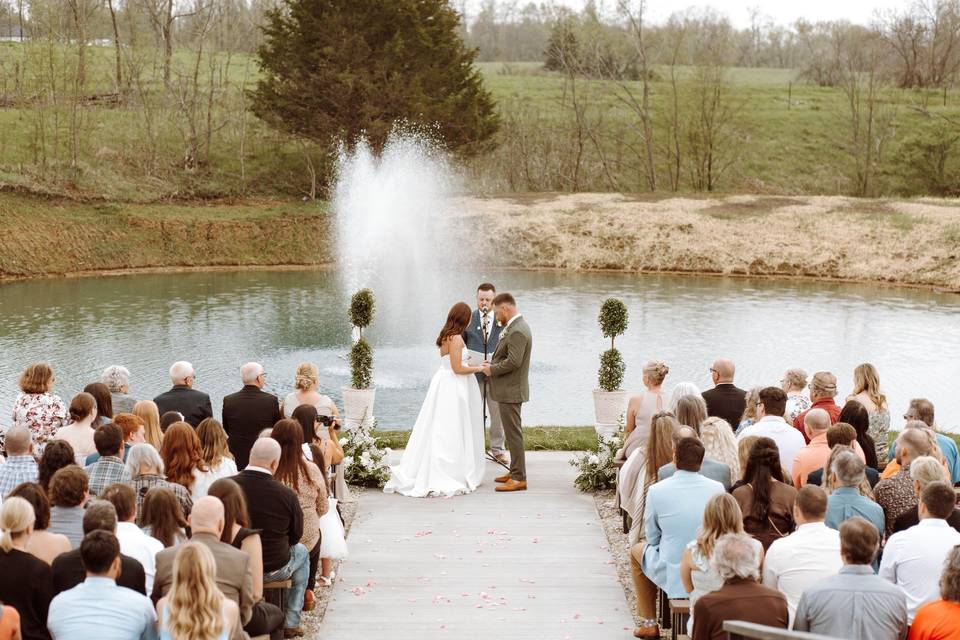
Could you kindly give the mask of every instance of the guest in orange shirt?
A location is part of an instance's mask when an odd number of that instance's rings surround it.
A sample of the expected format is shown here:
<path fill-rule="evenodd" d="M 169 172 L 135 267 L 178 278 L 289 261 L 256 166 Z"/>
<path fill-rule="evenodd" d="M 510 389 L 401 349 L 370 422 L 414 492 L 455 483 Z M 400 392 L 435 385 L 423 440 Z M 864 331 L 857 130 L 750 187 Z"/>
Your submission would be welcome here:
<path fill-rule="evenodd" d="M 919 608 L 909 631 L 909 640 L 960 640 L 960 547 L 954 547 L 948 554 L 939 582 L 941 599 L 925 604 Z"/>
<path fill-rule="evenodd" d="M 795 457 L 792 468 L 792 479 L 795 486 L 799 488 L 806 484 L 808 474 L 823 467 L 830 455 L 831 449 L 827 440 L 827 432 L 831 425 L 831 417 L 827 411 L 816 407 L 804 415 L 804 426 L 806 435 L 809 440 L 809 444 L 801 449 Z M 865 459 L 864 451 L 854 439 L 852 446 L 860 459 Z"/>

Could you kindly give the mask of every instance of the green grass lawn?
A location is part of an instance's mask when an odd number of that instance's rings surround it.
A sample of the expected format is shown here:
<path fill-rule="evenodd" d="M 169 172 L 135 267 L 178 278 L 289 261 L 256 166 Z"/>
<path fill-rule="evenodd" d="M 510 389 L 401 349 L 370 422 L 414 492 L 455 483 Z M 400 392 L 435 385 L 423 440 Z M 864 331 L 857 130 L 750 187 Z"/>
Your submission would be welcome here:
<path fill-rule="evenodd" d="M 594 426 L 577 426 L 573 427 L 557 426 L 533 426 L 524 428 L 525 451 L 575 451 L 596 450 L 597 438 Z M 405 448 L 411 432 L 404 430 L 392 430 L 390 431 L 374 431 L 373 435 L 377 439 L 379 446 L 395 449 Z"/>

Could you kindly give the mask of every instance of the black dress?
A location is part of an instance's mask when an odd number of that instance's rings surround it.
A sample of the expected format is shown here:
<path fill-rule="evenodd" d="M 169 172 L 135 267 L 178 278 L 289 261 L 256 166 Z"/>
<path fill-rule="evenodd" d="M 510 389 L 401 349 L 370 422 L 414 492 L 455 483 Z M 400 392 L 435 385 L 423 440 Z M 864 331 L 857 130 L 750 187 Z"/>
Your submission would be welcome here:
<path fill-rule="evenodd" d="M 15 549 L 8 551 L 0 551 L 0 601 L 15 608 L 20 615 L 23 640 L 51 640 L 46 625 L 49 606 L 53 596 L 51 568 L 47 563 L 28 553 Z"/>

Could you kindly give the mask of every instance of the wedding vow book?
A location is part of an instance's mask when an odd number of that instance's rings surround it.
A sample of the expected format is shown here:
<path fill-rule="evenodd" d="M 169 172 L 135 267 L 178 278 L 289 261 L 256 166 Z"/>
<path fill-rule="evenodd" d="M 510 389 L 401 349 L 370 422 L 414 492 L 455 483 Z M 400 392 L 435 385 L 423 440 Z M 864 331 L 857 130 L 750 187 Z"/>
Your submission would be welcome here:
<path fill-rule="evenodd" d="M 468 356 L 467 363 L 468 366 L 481 366 L 485 359 L 483 353 L 468 349 L 467 350 L 466 349 Z M 492 358 L 492 353 L 488 353 L 486 359 Z"/>

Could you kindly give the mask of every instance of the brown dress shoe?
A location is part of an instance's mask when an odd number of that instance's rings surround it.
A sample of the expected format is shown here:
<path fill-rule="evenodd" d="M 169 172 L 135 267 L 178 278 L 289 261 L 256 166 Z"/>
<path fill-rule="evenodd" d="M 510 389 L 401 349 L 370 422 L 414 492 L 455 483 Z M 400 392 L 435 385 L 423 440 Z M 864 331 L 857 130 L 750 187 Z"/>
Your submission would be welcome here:
<path fill-rule="evenodd" d="M 316 605 L 315 595 L 314 592 L 308 589 L 305 592 L 304 600 L 302 610 L 305 611 L 311 611 L 315 609 Z"/>
<path fill-rule="evenodd" d="M 633 632 L 633 637 L 638 638 L 659 639 L 661 636 L 659 626 L 654 624 L 655 625 L 648 625 L 636 627 Z"/>
<path fill-rule="evenodd" d="M 526 481 L 516 481 L 510 478 L 507 482 L 496 487 L 496 492 L 503 492 L 524 491 L 527 489 L 527 485 Z"/>
<path fill-rule="evenodd" d="M 285 628 L 283 631 L 283 636 L 286 640 L 286 638 L 293 638 L 300 637 L 304 636 L 304 631 L 302 627 L 294 627 L 292 628 Z"/>
<path fill-rule="evenodd" d="M 511 480 L 511 476 L 509 472 L 505 474 L 497 477 L 495 479 L 496 484 L 497 483 L 506 483 L 510 481 Z"/>

